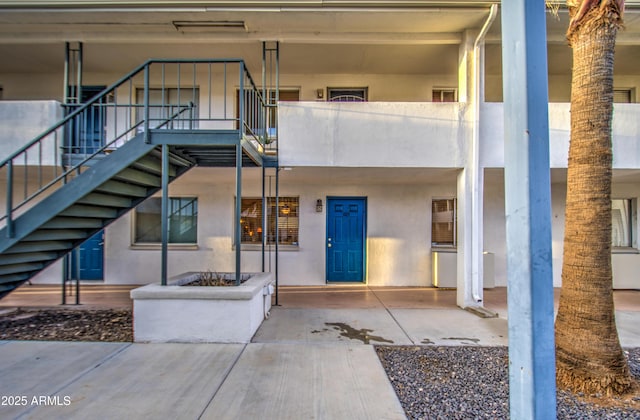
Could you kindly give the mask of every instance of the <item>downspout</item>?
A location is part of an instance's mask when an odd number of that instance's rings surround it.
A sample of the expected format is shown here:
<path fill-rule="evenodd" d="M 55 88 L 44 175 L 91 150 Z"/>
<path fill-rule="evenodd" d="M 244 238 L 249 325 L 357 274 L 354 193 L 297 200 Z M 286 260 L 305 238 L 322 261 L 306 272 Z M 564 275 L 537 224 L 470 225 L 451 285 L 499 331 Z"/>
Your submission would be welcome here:
<path fill-rule="evenodd" d="M 480 103 L 481 99 L 480 90 L 480 45 L 484 43 L 484 39 L 489 29 L 497 16 L 498 10 L 498 4 L 493 4 L 490 9 L 489 15 L 481 29 L 473 45 L 474 67 L 474 87 L 473 91 L 474 115 L 472 134 L 472 216 L 472 220 L 479 220 L 483 213 L 482 205 L 483 201 L 480 192 L 481 184 L 483 184 L 483 173 L 480 160 L 480 137 L 479 133 L 480 113 Z M 472 246 L 472 271 L 471 275 L 472 291 L 472 297 L 474 301 L 478 303 L 482 302 L 481 284 L 482 273 L 480 273 L 481 261 L 483 249 L 483 233 L 480 228 L 479 223 L 472 223 L 472 238 L 475 238 L 480 249 L 476 246 Z"/>

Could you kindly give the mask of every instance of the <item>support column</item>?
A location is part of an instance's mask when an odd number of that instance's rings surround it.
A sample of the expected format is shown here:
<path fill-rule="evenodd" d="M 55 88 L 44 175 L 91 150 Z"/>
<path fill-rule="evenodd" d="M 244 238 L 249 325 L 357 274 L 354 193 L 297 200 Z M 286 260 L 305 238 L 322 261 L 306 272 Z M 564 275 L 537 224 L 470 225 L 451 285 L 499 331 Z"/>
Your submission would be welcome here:
<path fill-rule="evenodd" d="M 511 0 L 502 2 L 503 66 L 505 140 L 505 188 L 507 251 L 509 347 L 510 417 L 516 419 L 548 419 L 556 417 L 556 398 L 552 264 L 548 110 L 548 96 L 545 1 L 541 0 Z"/>
<path fill-rule="evenodd" d="M 169 218 L 169 208 L 168 210 L 169 194 L 168 188 L 169 180 L 169 148 L 167 144 L 162 144 L 162 162 L 161 185 L 162 194 L 161 199 L 161 285 L 167 285 L 168 275 L 168 240 Z"/>
<path fill-rule="evenodd" d="M 465 104 L 464 110 L 466 155 L 464 169 L 458 174 L 457 195 L 457 239 L 457 305 L 463 308 L 482 306 L 483 268 L 483 188 L 484 184 L 482 168 L 479 155 L 480 151 L 479 122 L 480 85 L 483 78 L 483 70 L 479 63 L 480 57 L 480 48 L 476 44 L 479 35 L 478 31 L 466 30 L 463 35 L 463 39 L 459 53 L 459 101 Z"/>
<path fill-rule="evenodd" d="M 236 285 L 240 285 L 241 279 L 241 226 L 240 222 L 241 218 L 242 188 L 242 147 L 239 143 L 236 147 L 236 197 L 235 220 L 235 231 L 234 235 L 235 241 L 235 277 Z"/>

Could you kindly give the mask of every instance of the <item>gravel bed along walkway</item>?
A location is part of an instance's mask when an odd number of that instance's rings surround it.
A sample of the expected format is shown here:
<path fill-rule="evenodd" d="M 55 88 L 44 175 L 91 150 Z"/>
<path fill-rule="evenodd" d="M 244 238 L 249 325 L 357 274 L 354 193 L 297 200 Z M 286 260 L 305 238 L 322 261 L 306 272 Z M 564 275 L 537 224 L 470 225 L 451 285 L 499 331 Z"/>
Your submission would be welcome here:
<path fill-rule="evenodd" d="M 76 309 L 54 309 L 24 310 L 20 309 L 0 316 L 0 340 L 32 340 L 55 341 L 92 341 L 115 342 L 133 342 L 132 319 L 132 311 L 108 309 L 104 310 Z"/>
<path fill-rule="evenodd" d="M 509 419 L 508 390 L 508 349 L 504 347 L 490 347 L 468 346 L 457 347 L 425 346 L 376 346 L 376 350 L 391 382 L 407 415 L 411 419 Z M 567 392 L 559 391 L 557 395 L 557 419 L 640 419 L 640 398 L 637 394 L 634 399 L 615 407 L 604 407 L 594 403 L 588 403 Z M 640 348 L 626 349 L 633 376 L 640 381 Z"/>

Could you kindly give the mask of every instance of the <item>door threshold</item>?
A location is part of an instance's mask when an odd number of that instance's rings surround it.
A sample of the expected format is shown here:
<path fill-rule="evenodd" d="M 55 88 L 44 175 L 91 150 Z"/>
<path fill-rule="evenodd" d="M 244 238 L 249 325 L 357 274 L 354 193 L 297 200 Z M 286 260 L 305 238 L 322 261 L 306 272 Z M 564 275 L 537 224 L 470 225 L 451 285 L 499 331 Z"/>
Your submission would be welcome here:
<path fill-rule="evenodd" d="M 360 282 L 356 281 L 352 282 L 338 281 L 334 281 L 330 282 L 328 281 L 327 280 L 326 285 L 335 286 L 342 286 L 340 285 L 349 286 L 365 286 L 368 285 L 364 282 Z"/>

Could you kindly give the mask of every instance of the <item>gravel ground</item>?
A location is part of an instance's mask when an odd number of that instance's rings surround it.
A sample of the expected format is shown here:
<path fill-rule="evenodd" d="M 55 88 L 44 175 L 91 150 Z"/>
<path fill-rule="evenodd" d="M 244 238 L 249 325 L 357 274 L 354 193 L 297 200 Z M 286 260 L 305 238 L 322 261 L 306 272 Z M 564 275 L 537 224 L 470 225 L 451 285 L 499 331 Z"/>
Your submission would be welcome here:
<path fill-rule="evenodd" d="M 71 309 L 19 310 L 0 315 L 0 340 L 33 340 L 56 341 L 95 341 L 118 342 L 133 342 L 132 321 L 132 310 L 103 310 Z"/>
<path fill-rule="evenodd" d="M 508 351 L 506 347 L 497 347 L 377 346 L 376 350 L 407 415 L 411 419 L 505 419 L 509 417 L 508 394 Z M 569 393 L 560 391 L 557 395 L 557 419 L 640 419 L 640 397 L 623 402 L 616 407 L 604 407 L 594 403 L 588 403 Z M 640 380 L 640 348 L 626 350 L 632 373 L 636 379 Z"/>

